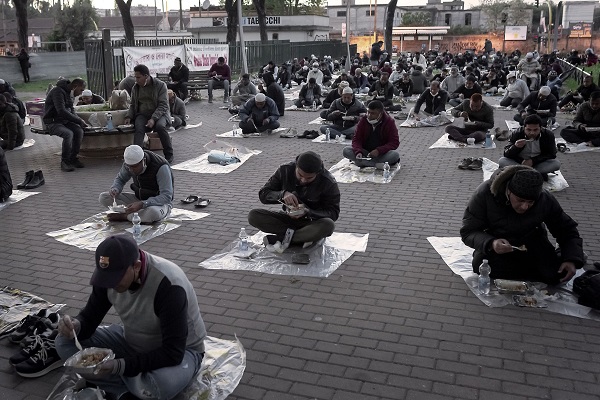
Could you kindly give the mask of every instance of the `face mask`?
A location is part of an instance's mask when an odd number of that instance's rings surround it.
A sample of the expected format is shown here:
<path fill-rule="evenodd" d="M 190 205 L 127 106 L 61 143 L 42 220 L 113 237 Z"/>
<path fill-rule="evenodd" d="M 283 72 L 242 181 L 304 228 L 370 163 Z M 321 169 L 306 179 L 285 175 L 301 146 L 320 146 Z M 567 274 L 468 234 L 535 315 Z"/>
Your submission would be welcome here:
<path fill-rule="evenodd" d="M 312 68 L 313 72 L 317 72 L 318 70 L 318 68 L 313 68 L 313 70 Z"/>
<path fill-rule="evenodd" d="M 375 120 L 370 119 L 367 119 L 368 123 L 372 125 L 374 125 L 378 123 L 379 121 L 379 119 L 373 119 Z"/>

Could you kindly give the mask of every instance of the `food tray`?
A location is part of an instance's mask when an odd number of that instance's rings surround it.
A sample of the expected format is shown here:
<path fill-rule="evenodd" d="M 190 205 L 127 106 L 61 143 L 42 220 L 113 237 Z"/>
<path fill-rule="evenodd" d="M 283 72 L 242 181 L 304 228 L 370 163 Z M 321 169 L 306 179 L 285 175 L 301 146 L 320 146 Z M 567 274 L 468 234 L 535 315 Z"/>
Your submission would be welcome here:
<path fill-rule="evenodd" d="M 494 284 L 500 293 L 504 293 L 523 294 L 527 292 L 529 288 L 528 282 L 511 280 L 501 279 L 495 279 Z"/>
<path fill-rule="evenodd" d="M 540 308 L 544 308 L 548 305 L 543 301 L 541 301 L 532 296 L 518 295 L 513 295 L 513 304 L 516 306 L 523 307 Z"/>
<path fill-rule="evenodd" d="M 111 212 L 116 213 L 125 213 L 126 211 L 126 207 L 123 205 L 118 205 L 116 206 L 110 206 L 108 207 Z"/>
<path fill-rule="evenodd" d="M 115 358 L 115 354 L 111 349 L 91 347 L 90 348 L 86 348 L 78 352 L 65 361 L 64 366 L 72 369 L 73 372 L 84 374 L 93 374 L 95 368 L 100 364 L 104 362 Z M 86 362 L 87 359 L 96 354 L 100 356 L 92 362 Z M 85 365 L 81 364 L 85 361 Z"/>

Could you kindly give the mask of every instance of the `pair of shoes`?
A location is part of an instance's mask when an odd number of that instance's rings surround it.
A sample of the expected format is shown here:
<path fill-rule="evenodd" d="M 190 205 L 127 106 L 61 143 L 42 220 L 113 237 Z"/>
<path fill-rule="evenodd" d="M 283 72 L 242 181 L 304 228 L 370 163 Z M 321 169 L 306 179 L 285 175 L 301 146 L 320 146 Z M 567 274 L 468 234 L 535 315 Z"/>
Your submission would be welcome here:
<path fill-rule="evenodd" d="M 307 135 L 303 137 L 310 140 L 317 138 L 317 137 L 321 135 L 318 134 L 320 133 L 315 130 L 311 130 Z"/>
<path fill-rule="evenodd" d="M 23 182 L 17 185 L 17 189 L 33 189 L 38 187 L 44 184 L 45 180 L 43 174 L 41 170 L 35 171 L 31 170 L 26 172 L 25 178 Z"/>
<path fill-rule="evenodd" d="M 509 139 L 510 133 L 508 130 L 503 130 L 499 132 L 496 132 L 495 137 L 496 140 L 499 141 L 505 141 Z M 499 130 L 499 128 L 495 128 L 498 130 Z"/>
<path fill-rule="evenodd" d="M 570 150 L 565 143 L 558 143 L 557 146 L 557 150 L 562 153 L 566 153 L 566 152 L 570 151 Z"/>
<path fill-rule="evenodd" d="M 75 170 L 75 167 L 65 161 L 61 161 L 61 170 L 65 172 L 70 172 Z"/>
<path fill-rule="evenodd" d="M 47 345 L 49 341 L 54 341 L 59 331 L 55 329 L 46 331 L 40 334 L 36 334 L 33 341 L 26 347 L 21 349 L 20 351 L 9 358 L 9 363 L 14 366 L 28 360 L 31 357 L 39 351 L 41 347 Z"/>
<path fill-rule="evenodd" d="M 194 195 L 190 195 L 184 199 L 181 200 L 181 203 L 187 204 L 191 204 L 197 202 L 199 198 L 199 197 Z"/>
<path fill-rule="evenodd" d="M 17 344 L 21 342 L 24 338 L 32 333 L 36 327 L 36 324 L 41 320 L 48 317 L 49 313 L 47 309 L 42 309 L 36 313 L 28 315 L 20 321 L 16 328 L 10 335 L 9 340 L 13 343 Z"/>
<path fill-rule="evenodd" d="M 59 318 L 59 314 L 55 313 L 50 313 L 46 318 L 42 318 L 37 322 L 35 324 L 32 329 L 19 343 L 21 347 L 27 347 L 34 341 L 36 335 L 40 335 L 47 334 L 58 328 Z"/>
<path fill-rule="evenodd" d="M 296 137 L 296 133 L 297 133 L 296 129 L 292 128 L 288 128 L 290 129 L 285 130 L 280 133 L 280 137 L 283 138 L 291 138 Z"/>
<path fill-rule="evenodd" d="M 481 170 L 482 168 L 482 158 L 474 158 L 470 157 L 472 158 L 464 158 L 458 166 L 459 169 L 467 170 L 465 169 L 474 170 Z"/>
<path fill-rule="evenodd" d="M 196 208 L 204 208 L 208 206 L 211 202 L 211 200 L 209 199 L 202 198 L 198 198 L 198 199 L 195 205 Z"/>
<path fill-rule="evenodd" d="M 29 378 L 34 378 L 43 376 L 55 369 L 60 368 L 63 364 L 63 362 L 56 351 L 54 339 L 59 331 L 55 330 L 49 337 L 36 339 L 38 344 L 32 344 L 33 348 L 30 352 L 31 356 L 23 361 L 14 365 L 15 371 L 21 376 Z M 33 351 L 36 347 L 38 351 Z M 21 356 L 20 352 L 17 356 Z"/>

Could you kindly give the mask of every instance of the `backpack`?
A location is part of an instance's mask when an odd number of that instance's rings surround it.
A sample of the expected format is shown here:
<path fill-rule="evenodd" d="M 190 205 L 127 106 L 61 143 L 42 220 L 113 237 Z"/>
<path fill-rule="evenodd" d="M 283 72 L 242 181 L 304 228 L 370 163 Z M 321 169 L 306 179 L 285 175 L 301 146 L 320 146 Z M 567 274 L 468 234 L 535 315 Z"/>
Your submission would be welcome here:
<path fill-rule="evenodd" d="M 573 290 L 578 296 L 578 303 L 582 305 L 596 309 L 600 309 L 600 270 L 588 270 L 579 277 L 575 278 L 573 282 Z"/>

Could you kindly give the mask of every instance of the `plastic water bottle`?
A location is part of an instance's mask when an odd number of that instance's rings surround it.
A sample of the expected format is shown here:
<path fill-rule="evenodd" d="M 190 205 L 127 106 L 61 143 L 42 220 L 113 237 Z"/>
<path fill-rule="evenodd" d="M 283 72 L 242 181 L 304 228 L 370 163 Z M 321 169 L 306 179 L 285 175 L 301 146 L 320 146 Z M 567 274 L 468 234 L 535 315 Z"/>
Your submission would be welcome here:
<path fill-rule="evenodd" d="M 316 101 L 313 101 L 312 105 L 312 109 L 314 112 L 317 108 Z"/>
<path fill-rule="evenodd" d="M 390 181 L 390 166 L 388 162 L 385 162 L 383 168 L 383 181 L 386 183 Z"/>
<path fill-rule="evenodd" d="M 234 124 L 232 128 L 232 135 L 235 136 L 237 135 L 237 126 Z"/>
<path fill-rule="evenodd" d="M 239 249 L 242 253 L 248 251 L 249 246 L 248 245 L 248 236 L 245 230 L 245 228 L 241 228 L 239 235 L 240 242 L 239 243 Z"/>
<path fill-rule="evenodd" d="M 138 213 L 137 212 L 133 215 L 132 219 L 133 231 L 133 236 L 136 241 L 140 238 L 141 234 L 141 218 L 140 218 Z"/>
<path fill-rule="evenodd" d="M 478 285 L 479 290 L 482 294 L 487 295 L 490 293 L 490 278 L 491 268 L 488 262 L 485 258 L 479 268 L 479 272 Z"/>
<path fill-rule="evenodd" d="M 331 139 L 330 134 L 330 128 L 326 128 L 326 136 L 325 140 L 326 142 L 330 142 Z"/>
<path fill-rule="evenodd" d="M 400 101 L 401 103 L 404 99 L 404 96 L 403 91 L 400 91 L 399 95 Z"/>
<path fill-rule="evenodd" d="M 112 119 L 112 115 L 111 112 L 107 112 L 106 114 L 107 124 L 106 129 L 110 131 L 115 129 L 114 128 Z"/>
<path fill-rule="evenodd" d="M 486 133 L 485 142 L 484 147 L 489 148 L 490 148 L 494 145 L 492 143 L 491 134 L 489 130 Z"/>

